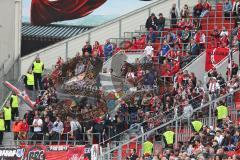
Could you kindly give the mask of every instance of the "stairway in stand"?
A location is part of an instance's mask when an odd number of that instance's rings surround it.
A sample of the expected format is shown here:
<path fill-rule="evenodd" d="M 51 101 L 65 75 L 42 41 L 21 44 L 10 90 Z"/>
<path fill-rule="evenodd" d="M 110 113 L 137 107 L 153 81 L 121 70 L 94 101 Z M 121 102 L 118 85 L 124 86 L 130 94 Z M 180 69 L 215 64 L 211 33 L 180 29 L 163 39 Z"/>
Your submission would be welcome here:
<path fill-rule="evenodd" d="M 219 31 L 221 31 L 223 26 L 225 26 L 228 32 L 231 33 L 232 29 L 234 28 L 235 22 L 233 18 L 230 20 L 225 20 L 223 11 L 223 7 L 222 3 L 217 3 L 216 8 L 214 11 L 213 9 L 209 12 L 208 16 L 205 16 L 205 18 L 201 20 L 202 30 L 206 31 L 204 32 L 206 36 L 206 41 L 208 45 L 207 47 L 207 49 L 210 43 L 211 45 L 211 40 L 212 40 L 211 36 L 211 32 L 214 30 L 214 26 L 217 26 Z"/>

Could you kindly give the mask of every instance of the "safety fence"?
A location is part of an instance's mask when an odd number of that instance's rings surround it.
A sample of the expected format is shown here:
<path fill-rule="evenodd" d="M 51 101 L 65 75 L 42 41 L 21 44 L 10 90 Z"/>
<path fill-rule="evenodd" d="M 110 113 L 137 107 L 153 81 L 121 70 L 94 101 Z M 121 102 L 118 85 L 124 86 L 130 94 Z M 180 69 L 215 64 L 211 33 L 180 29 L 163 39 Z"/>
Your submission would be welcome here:
<path fill-rule="evenodd" d="M 141 156 L 143 155 L 143 150 L 142 146 L 144 141 L 148 138 L 147 137 L 151 136 L 157 139 L 159 137 L 156 135 L 161 135 L 161 134 L 166 128 L 167 127 L 173 129 L 173 131 L 175 131 L 176 136 L 175 141 L 175 145 L 177 145 L 177 142 L 182 141 L 188 141 L 191 136 L 192 131 L 191 133 L 189 126 L 189 125 L 191 121 L 191 117 L 194 117 L 194 119 L 197 119 L 195 113 L 196 114 L 200 112 L 203 113 L 203 112 L 207 113 L 210 117 L 203 118 L 199 118 L 198 120 L 202 121 L 205 125 L 212 126 L 216 126 L 216 119 L 215 112 L 217 105 L 218 101 L 225 101 L 228 96 L 232 95 L 240 90 L 239 88 L 232 92 L 227 94 L 201 105 L 201 106 L 193 109 L 192 114 L 189 118 L 186 118 L 186 115 L 182 114 L 179 115 L 178 111 L 175 108 L 175 114 L 171 119 L 167 120 L 162 124 L 145 132 L 142 134 L 132 137 L 125 141 L 122 141 L 112 146 L 110 144 L 106 147 L 108 148 L 103 148 L 103 154 L 101 155 L 101 159 L 122 159 L 126 158 L 127 152 L 129 153 L 131 148 L 132 149 L 137 147 L 139 148 L 137 152 L 138 155 Z M 228 106 L 229 111 L 229 115 L 233 120 L 237 118 L 237 113 L 234 107 L 235 106 Z M 163 147 L 164 149 L 164 144 L 162 140 L 162 138 L 160 138 L 160 143 Z"/>
<path fill-rule="evenodd" d="M 99 133 L 82 133 L 78 131 L 75 132 L 77 133 L 67 133 L 49 132 L 45 133 L 39 132 L 24 132 L 14 133 L 15 140 L 11 142 L 15 143 L 13 144 L 10 145 L 81 145 L 90 144 L 90 145 L 94 144 L 98 144 L 103 138 L 101 134 Z"/>
<path fill-rule="evenodd" d="M 56 160 L 60 159 L 62 160 L 87 159 L 94 160 L 99 159 L 99 155 L 101 155 L 102 150 L 100 146 L 98 145 L 53 145 L 47 144 L 49 145 L 43 144 L 38 144 L 32 145 L 28 144 L 30 145 L 20 145 L 16 146 L 16 145 L 11 146 L 11 145 L 3 147 L 0 147 L 0 155 L 1 159 L 7 160 L 26 159 L 38 159 L 45 160 L 43 159 L 52 160 Z"/>

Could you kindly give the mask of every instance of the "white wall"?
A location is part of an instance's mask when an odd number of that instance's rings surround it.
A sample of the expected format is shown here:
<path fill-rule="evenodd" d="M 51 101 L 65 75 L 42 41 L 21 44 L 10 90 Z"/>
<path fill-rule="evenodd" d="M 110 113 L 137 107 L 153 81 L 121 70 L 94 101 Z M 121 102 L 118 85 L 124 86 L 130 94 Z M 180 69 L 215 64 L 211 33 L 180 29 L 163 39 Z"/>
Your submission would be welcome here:
<path fill-rule="evenodd" d="M 155 2 L 140 9 L 134 11 L 128 14 L 122 16 L 112 21 L 108 22 L 89 31 L 77 36 L 56 44 L 54 45 L 26 56 L 21 58 L 21 74 L 25 74 L 27 70 L 37 55 L 40 55 L 40 57 L 44 62 L 46 68 L 50 68 L 54 65 L 56 61 L 58 56 L 60 56 L 65 59 L 67 56 L 71 58 L 75 55 L 77 51 L 80 51 L 86 40 L 90 40 L 91 44 L 92 43 L 97 40 L 101 43 L 104 43 L 106 39 L 113 38 L 118 38 L 124 35 L 124 32 L 132 32 L 139 29 L 140 25 L 144 24 L 149 15 L 153 12 L 157 14 L 161 12 L 168 17 L 170 8 L 173 3 L 177 3 L 177 0 L 160 0 Z M 189 6 L 193 6 L 198 0 L 181 0 L 181 9 L 186 2 Z"/>
<path fill-rule="evenodd" d="M 20 53 L 20 42 L 21 21 L 21 1 L 19 0 L 0 0 L 0 66 L 1 68 L 3 64 L 4 66 L 4 72 L 6 73 L 12 65 L 17 58 L 19 57 Z"/>
<path fill-rule="evenodd" d="M 20 75 L 20 71 L 19 66 L 20 68 L 19 60 L 20 56 L 21 30 L 21 0 L 0 0 L 0 105 L 4 100 L 10 92 L 8 88 L 5 87 L 2 82 L 7 80 L 14 84 L 15 83 L 17 82 Z M 1 105 L 0 108 L 1 110 Z"/>
<path fill-rule="evenodd" d="M 193 72 L 199 81 L 200 79 L 203 83 L 204 81 L 204 74 L 206 73 L 205 69 L 206 59 L 206 52 L 203 53 L 191 63 L 182 70 L 188 70 L 189 74 L 191 72 Z"/>

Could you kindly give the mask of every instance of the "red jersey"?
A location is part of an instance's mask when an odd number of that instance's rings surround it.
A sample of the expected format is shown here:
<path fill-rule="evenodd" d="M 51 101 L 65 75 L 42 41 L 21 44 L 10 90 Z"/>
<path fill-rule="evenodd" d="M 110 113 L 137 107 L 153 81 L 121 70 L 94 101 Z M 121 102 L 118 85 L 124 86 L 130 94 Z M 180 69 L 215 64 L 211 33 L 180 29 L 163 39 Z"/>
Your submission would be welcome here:
<path fill-rule="evenodd" d="M 211 6 L 210 3 L 206 2 L 203 4 L 203 9 L 206 10 L 211 10 Z"/>
<path fill-rule="evenodd" d="M 201 33 L 199 32 L 195 35 L 195 39 L 196 43 L 200 43 L 201 39 Z"/>
<path fill-rule="evenodd" d="M 28 132 L 29 130 L 29 125 L 27 123 L 19 122 L 21 123 L 20 126 L 20 131 L 23 132 Z"/>

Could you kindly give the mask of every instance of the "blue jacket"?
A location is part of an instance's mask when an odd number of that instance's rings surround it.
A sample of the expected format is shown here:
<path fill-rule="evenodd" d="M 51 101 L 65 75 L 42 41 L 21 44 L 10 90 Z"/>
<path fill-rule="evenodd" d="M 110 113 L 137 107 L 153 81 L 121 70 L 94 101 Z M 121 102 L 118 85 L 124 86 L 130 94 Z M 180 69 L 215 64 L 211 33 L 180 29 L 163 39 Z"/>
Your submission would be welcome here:
<path fill-rule="evenodd" d="M 110 44 L 105 44 L 104 47 L 104 54 L 107 55 L 111 55 L 113 51 L 113 45 L 109 43 Z"/>
<path fill-rule="evenodd" d="M 153 86 L 154 85 L 155 77 L 154 72 L 150 72 L 147 74 L 146 75 L 144 79 L 144 85 L 149 85 Z"/>
<path fill-rule="evenodd" d="M 156 34 L 154 33 L 150 34 L 149 32 L 146 37 L 146 40 L 147 42 L 150 41 L 153 43 L 155 43 L 156 39 Z"/>
<path fill-rule="evenodd" d="M 228 11 L 228 12 L 232 11 L 232 3 L 230 2 L 226 3 L 224 3 L 223 7 L 224 11 Z"/>

